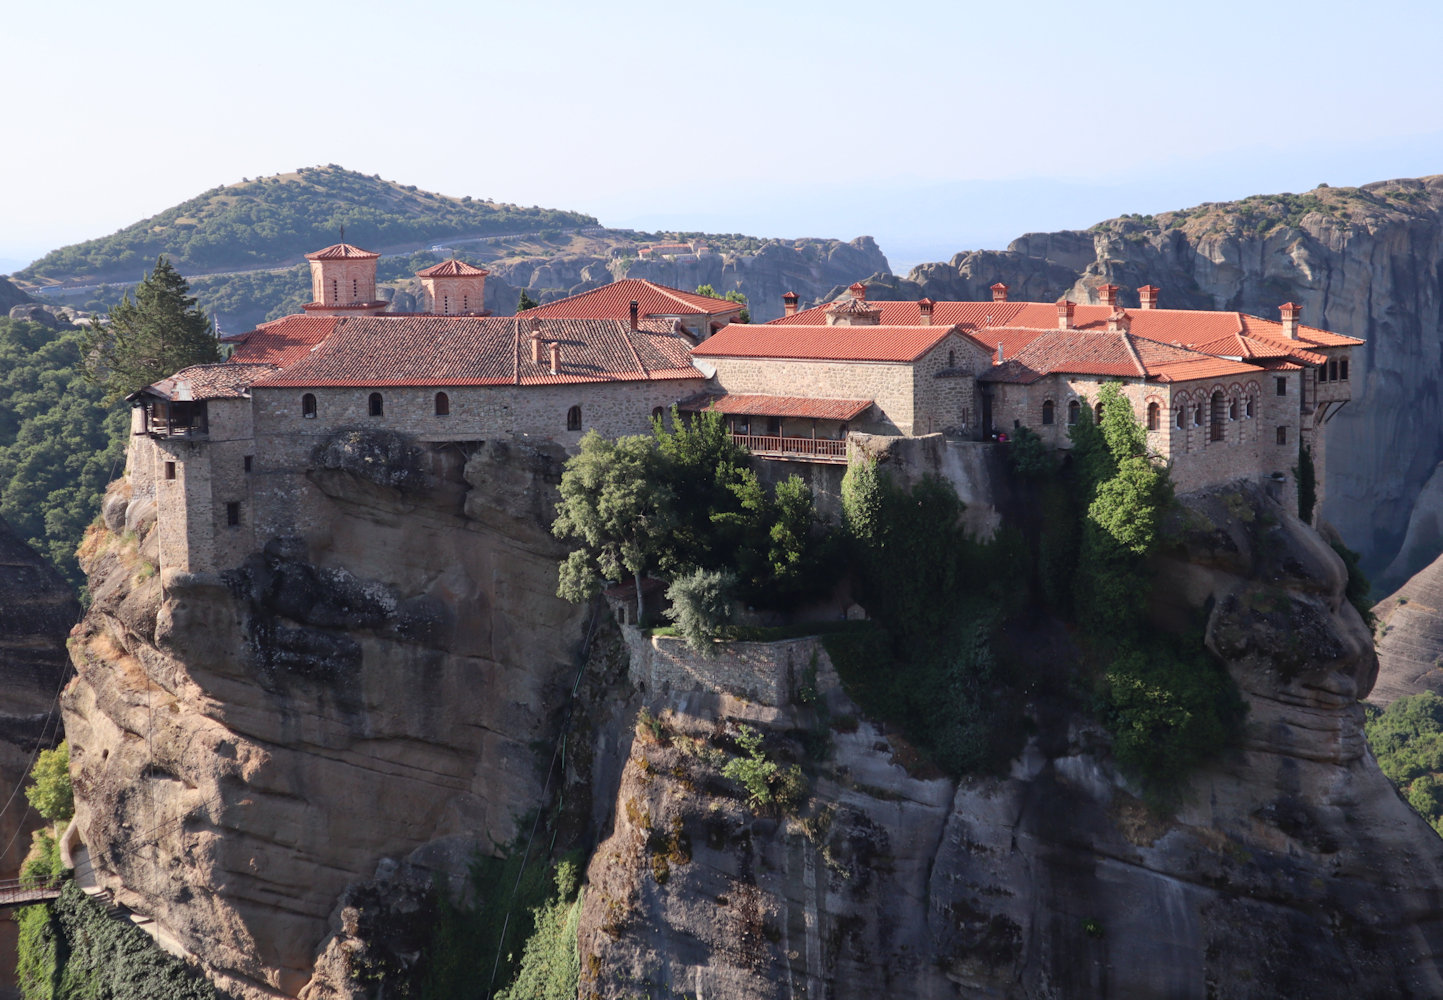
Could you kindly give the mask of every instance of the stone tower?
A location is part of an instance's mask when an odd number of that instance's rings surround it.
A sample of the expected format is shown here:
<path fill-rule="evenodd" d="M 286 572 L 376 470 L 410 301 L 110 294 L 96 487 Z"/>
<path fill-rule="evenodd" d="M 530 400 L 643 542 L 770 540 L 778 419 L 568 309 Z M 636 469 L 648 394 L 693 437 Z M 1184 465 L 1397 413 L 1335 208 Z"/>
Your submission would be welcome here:
<path fill-rule="evenodd" d="M 485 280 L 489 272 L 453 258 L 416 273 L 429 299 L 429 313 L 441 315 L 487 315 L 484 305 Z"/>
<path fill-rule="evenodd" d="M 374 315 L 383 311 L 389 303 L 377 298 L 375 287 L 376 279 L 376 262 L 380 255 L 345 243 L 339 243 L 306 255 L 311 267 L 313 300 L 302 308 L 310 315 Z"/>

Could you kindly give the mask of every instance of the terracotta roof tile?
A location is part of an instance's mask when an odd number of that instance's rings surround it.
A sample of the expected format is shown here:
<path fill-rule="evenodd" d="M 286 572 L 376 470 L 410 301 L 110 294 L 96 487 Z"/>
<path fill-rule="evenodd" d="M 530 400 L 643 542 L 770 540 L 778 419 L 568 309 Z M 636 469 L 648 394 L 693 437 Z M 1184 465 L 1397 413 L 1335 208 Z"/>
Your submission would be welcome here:
<path fill-rule="evenodd" d="M 719 316 L 739 313 L 742 305 L 715 298 L 686 292 L 641 279 L 622 279 L 596 289 L 529 309 L 525 312 L 526 317 L 612 319 L 629 321 L 631 300 L 638 301 L 639 316 L 646 317 L 704 314 Z"/>
<path fill-rule="evenodd" d="M 748 394 L 723 394 L 695 397 L 678 405 L 681 410 L 694 412 L 714 411 L 729 415 L 808 418 L 848 421 L 855 419 L 873 405 L 873 400 L 835 399 Z"/>
<path fill-rule="evenodd" d="M 649 328 L 632 331 L 627 324 L 612 320 L 542 319 L 540 364 L 531 361 L 531 324 L 523 319 L 440 316 L 380 316 L 339 318 L 332 333 L 307 356 L 258 384 L 269 387 L 350 386 L 428 386 L 508 384 L 534 385 L 657 379 L 702 379 L 702 374 L 690 363 L 689 338 L 671 331 L 669 324 L 648 324 Z M 556 375 L 550 373 L 550 343 L 561 344 L 561 362 Z"/>
<path fill-rule="evenodd" d="M 1130 333 L 1052 330 L 1039 333 L 1012 358 L 979 375 L 984 381 L 1030 383 L 1053 373 L 1098 376 L 1142 377 L 1166 381 L 1178 381 L 1258 371 L 1258 366 L 1214 357 L 1176 345 L 1157 342 Z"/>
<path fill-rule="evenodd" d="M 276 365 L 267 363 L 244 363 L 224 362 L 220 363 L 189 366 L 133 395 L 147 394 L 174 401 L 197 401 L 226 398 L 246 398 L 252 383 L 280 369 Z"/>
<path fill-rule="evenodd" d="M 307 260 L 324 260 L 353 259 L 362 260 L 380 258 L 380 253 L 368 251 L 347 243 L 338 243 L 305 255 Z"/>
<path fill-rule="evenodd" d="M 341 317 L 325 316 L 292 315 L 259 326 L 254 330 L 233 339 L 237 344 L 230 361 L 237 363 L 250 362 L 275 364 L 281 367 L 289 366 L 307 356 L 314 347 L 326 338 L 340 321 Z"/>
<path fill-rule="evenodd" d="M 694 348 L 693 354 L 698 357 L 737 357 L 805 360 L 840 360 L 905 362 L 915 360 L 954 331 L 949 326 L 898 326 L 876 325 L 848 326 L 793 326 L 730 324 Z"/>
<path fill-rule="evenodd" d="M 464 276 L 485 276 L 489 274 L 487 270 L 473 266 L 462 261 L 452 258 L 417 272 L 417 277 Z"/>

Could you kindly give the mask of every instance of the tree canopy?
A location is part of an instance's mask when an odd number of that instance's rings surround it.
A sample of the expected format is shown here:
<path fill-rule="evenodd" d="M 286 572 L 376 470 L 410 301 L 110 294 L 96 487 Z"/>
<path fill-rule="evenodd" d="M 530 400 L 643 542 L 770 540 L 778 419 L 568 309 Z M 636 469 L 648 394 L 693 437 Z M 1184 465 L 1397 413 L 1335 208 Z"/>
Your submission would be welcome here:
<path fill-rule="evenodd" d="M 109 313 L 108 322 L 92 321 L 83 349 L 82 364 L 83 377 L 104 390 L 103 404 L 110 405 L 140 389 L 189 365 L 220 361 L 219 349 L 209 319 L 198 308 L 185 280 L 163 256 L 137 288 L 134 300 L 128 295 Z"/>

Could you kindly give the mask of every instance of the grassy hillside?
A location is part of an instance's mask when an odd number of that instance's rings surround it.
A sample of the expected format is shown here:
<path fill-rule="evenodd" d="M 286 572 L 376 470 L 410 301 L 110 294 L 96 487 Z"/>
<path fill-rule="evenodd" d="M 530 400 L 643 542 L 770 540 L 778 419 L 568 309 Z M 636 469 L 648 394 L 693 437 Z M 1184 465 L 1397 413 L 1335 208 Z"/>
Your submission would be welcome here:
<path fill-rule="evenodd" d="M 218 187 L 109 236 L 55 250 L 15 275 L 20 279 L 43 284 L 83 279 L 132 281 L 164 253 L 183 272 L 250 268 L 294 262 L 300 254 L 338 241 L 342 225 L 348 241 L 373 249 L 458 235 L 505 233 L 593 225 L 597 221 L 590 215 L 435 194 L 329 165 Z"/>

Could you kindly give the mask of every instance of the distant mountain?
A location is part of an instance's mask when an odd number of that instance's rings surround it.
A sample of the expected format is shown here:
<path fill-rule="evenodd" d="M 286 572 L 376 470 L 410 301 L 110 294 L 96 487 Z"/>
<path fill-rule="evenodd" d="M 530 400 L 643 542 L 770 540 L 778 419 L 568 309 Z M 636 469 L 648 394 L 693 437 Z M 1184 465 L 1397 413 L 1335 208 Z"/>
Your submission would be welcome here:
<path fill-rule="evenodd" d="M 185 274 L 294 264 L 301 253 L 337 242 L 344 226 L 347 240 L 374 249 L 387 249 L 464 235 L 506 234 L 597 225 L 594 217 L 585 214 L 440 195 L 329 165 L 217 187 L 109 236 L 54 250 L 13 276 L 39 285 L 59 283 L 135 282 L 163 253 Z"/>
<path fill-rule="evenodd" d="M 34 301 L 31 297 L 7 279 L 0 277 L 0 316 L 6 315 L 13 306 Z"/>

